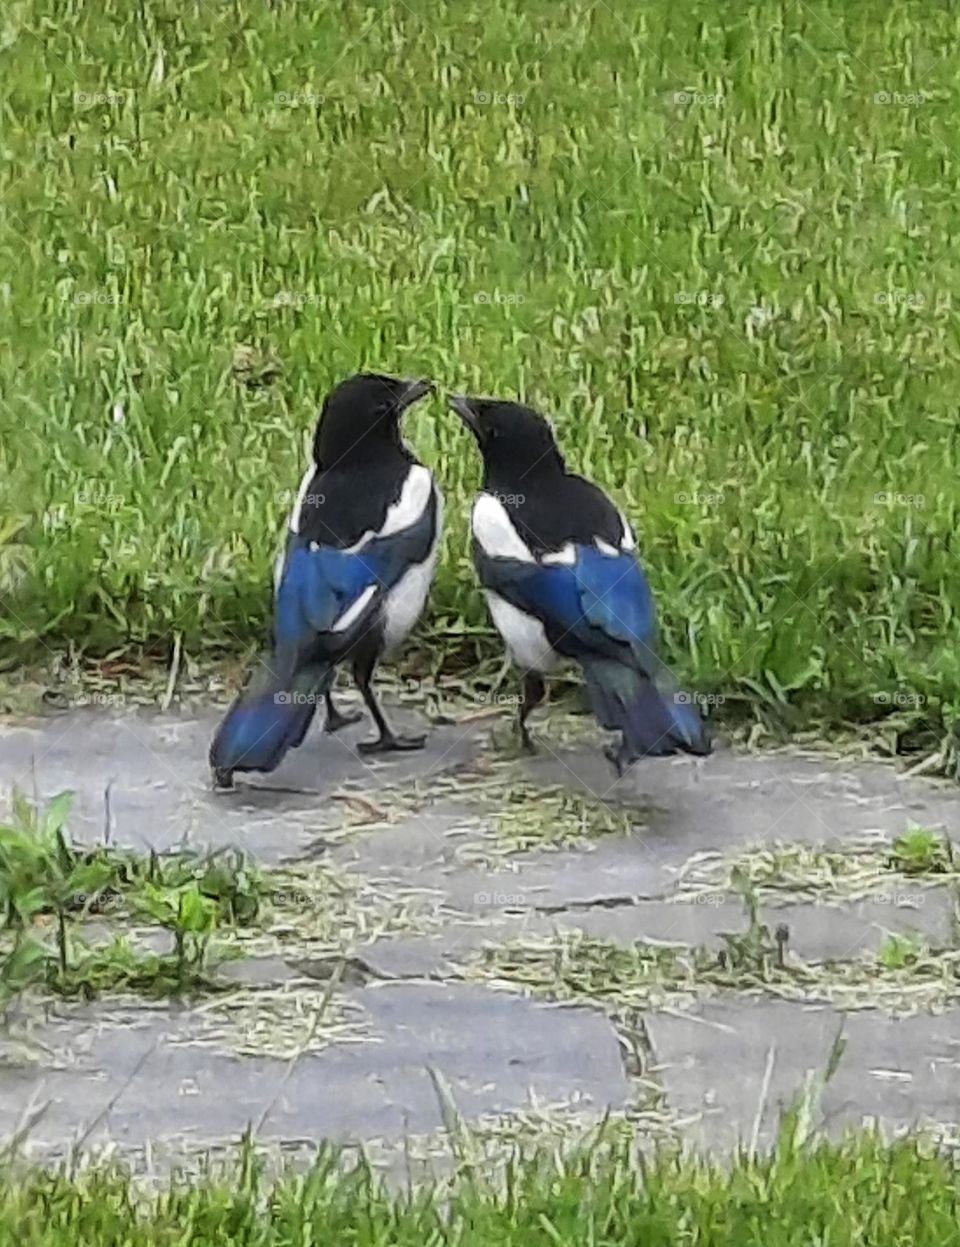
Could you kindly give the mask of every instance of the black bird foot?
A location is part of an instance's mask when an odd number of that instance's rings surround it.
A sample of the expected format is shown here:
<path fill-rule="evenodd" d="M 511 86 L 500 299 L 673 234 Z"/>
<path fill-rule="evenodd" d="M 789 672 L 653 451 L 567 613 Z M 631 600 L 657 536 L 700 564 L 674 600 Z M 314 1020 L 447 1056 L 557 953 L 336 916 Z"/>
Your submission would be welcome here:
<path fill-rule="evenodd" d="M 324 729 L 325 733 L 333 734 L 343 728 L 359 721 L 363 716 L 361 711 L 343 713 L 332 707 L 325 717 Z"/>
<path fill-rule="evenodd" d="M 521 729 L 520 736 L 520 747 L 522 752 L 529 756 L 534 756 L 539 752 L 536 744 L 529 732 L 525 729 Z"/>
<path fill-rule="evenodd" d="M 618 778 L 622 778 L 626 771 L 635 759 L 625 745 L 621 743 L 618 747 L 609 746 L 604 749 L 604 755 L 611 764 Z"/>
<path fill-rule="evenodd" d="M 397 735 L 386 733 L 373 741 L 363 741 L 358 744 L 358 751 L 364 755 L 372 755 L 391 752 L 406 752 L 415 751 L 423 748 L 426 740 L 426 734 L 414 736 Z"/>
<path fill-rule="evenodd" d="M 213 783 L 215 791 L 231 791 L 235 788 L 233 776 L 233 772 L 226 769 L 219 769 L 215 768 L 213 772 Z"/>

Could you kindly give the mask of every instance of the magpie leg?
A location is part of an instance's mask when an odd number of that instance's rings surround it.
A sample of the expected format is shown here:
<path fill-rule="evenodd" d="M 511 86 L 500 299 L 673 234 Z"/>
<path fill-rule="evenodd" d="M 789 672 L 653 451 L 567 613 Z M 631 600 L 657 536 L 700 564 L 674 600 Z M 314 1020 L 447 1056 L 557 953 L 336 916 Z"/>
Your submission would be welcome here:
<path fill-rule="evenodd" d="M 370 653 L 356 658 L 353 663 L 353 676 L 368 709 L 380 734 L 376 740 L 359 742 L 358 751 L 366 755 L 397 751 L 413 751 L 423 748 L 427 735 L 407 736 L 395 734 L 389 726 L 378 704 L 371 686 L 372 675 L 376 664 L 376 654 Z"/>
<path fill-rule="evenodd" d="M 334 704 L 330 690 L 326 689 L 324 693 L 324 698 L 326 710 L 324 727 L 324 731 L 328 733 L 334 733 L 347 726 L 360 720 L 362 713 L 358 711 L 346 713 L 339 711 Z"/>
<path fill-rule="evenodd" d="M 522 747 L 526 753 L 532 754 L 536 753 L 536 747 L 528 729 L 526 723 L 528 716 L 543 699 L 545 695 L 545 683 L 538 672 L 526 672 L 523 678 L 522 687 L 522 698 L 518 718 L 518 727 Z"/>
<path fill-rule="evenodd" d="M 624 738 L 622 739 L 618 747 L 609 746 L 604 749 L 604 755 L 611 764 L 619 780 L 635 759 L 630 750 Z"/>
<path fill-rule="evenodd" d="M 215 768 L 213 772 L 213 785 L 215 791 L 232 791 L 234 788 L 233 771 L 221 768 Z"/>

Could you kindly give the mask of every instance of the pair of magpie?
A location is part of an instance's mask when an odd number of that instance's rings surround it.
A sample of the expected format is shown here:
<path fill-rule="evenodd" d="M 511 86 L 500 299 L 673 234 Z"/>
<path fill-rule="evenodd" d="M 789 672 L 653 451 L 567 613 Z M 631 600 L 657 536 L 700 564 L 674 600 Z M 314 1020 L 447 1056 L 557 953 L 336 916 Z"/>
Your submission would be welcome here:
<path fill-rule="evenodd" d="M 434 572 L 442 524 L 443 499 L 434 478 L 401 437 L 401 419 L 405 411 L 434 390 L 431 382 L 361 373 L 339 384 L 325 400 L 315 433 L 312 462 L 303 476 L 276 571 L 273 644 L 228 712 L 211 746 L 210 760 L 217 786 L 231 788 L 233 772 L 274 770 L 288 751 L 302 743 L 320 702 L 324 704 L 326 730 L 334 731 L 357 718 L 338 711 L 330 695 L 335 669 L 347 662 L 380 735 L 358 747 L 365 754 L 419 749 L 426 738 L 396 734 L 385 719 L 371 686 L 376 664 L 400 646 L 423 611 Z M 568 471 L 548 421 L 531 409 L 511 402 L 455 396 L 448 401 L 475 437 L 484 461 L 483 485 L 472 510 L 473 555 L 490 611 L 514 663 L 523 671 L 519 730 L 525 747 L 533 749 L 526 718 L 545 695 L 543 675 L 569 660 L 580 665 L 595 719 L 621 737 L 607 754 L 619 775 L 638 757 L 711 752 L 707 729 L 692 699 L 679 692 L 657 654 L 655 609 L 629 522 L 597 486 Z"/>

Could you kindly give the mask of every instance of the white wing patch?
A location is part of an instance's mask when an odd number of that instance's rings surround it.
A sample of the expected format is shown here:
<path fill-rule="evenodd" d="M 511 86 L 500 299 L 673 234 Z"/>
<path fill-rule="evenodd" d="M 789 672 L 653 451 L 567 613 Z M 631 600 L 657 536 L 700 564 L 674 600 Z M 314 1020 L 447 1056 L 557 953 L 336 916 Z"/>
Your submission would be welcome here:
<path fill-rule="evenodd" d="M 623 535 L 620 542 L 620 550 L 625 552 L 634 550 L 636 547 L 636 542 L 634 534 L 623 512 L 618 510 L 618 516 L 621 522 L 623 531 Z"/>
<path fill-rule="evenodd" d="M 400 532 L 416 524 L 422 517 L 429 503 L 434 483 L 432 473 L 422 465 L 416 464 L 411 467 L 404 480 L 399 498 L 388 506 L 383 525 L 377 532 L 368 529 L 353 546 L 346 548 L 345 553 L 357 553 L 373 540 Z"/>
<path fill-rule="evenodd" d="M 373 539 L 390 535 L 410 527 L 418 521 L 429 503 L 433 481 L 431 471 L 422 465 L 416 464 L 411 467 L 404 480 L 399 498 L 387 508 L 384 522 L 379 531 L 367 530 L 352 547 L 347 548 L 346 553 L 358 553 Z M 302 478 L 289 520 L 290 532 L 298 533 L 304 501 L 312 479 L 318 470 L 316 464 L 311 464 Z"/>
<path fill-rule="evenodd" d="M 594 541 L 597 548 L 601 553 L 608 557 L 618 557 L 621 551 L 606 541 L 599 537 L 595 537 Z"/>
<path fill-rule="evenodd" d="M 560 550 L 542 555 L 540 560 L 542 564 L 547 565 L 572 566 L 576 563 L 576 551 L 572 542 L 567 542 Z"/>
<path fill-rule="evenodd" d="M 404 481 L 399 499 L 388 507 L 383 525 L 375 536 L 384 537 L 411 527 L 421 519 L 430 502 L 433 485 L 432 473 L 425 466 L 417 464 L 411 467 Z"/>
<path fill-rule="evenodd" d="M 300 484 L 291 512 L 289 520 L 289 528 L 291 532 L 298 533 L 304 499 L 310 484 L 318 469 L 315 463 L 311 463 L 305 472 Z"/>
<path fill-rule="evenodd" d="M 360 617 L 378 590 L 378 585 L 369 585 L 336 621 L 332 627 L 332 632 L 344 632 Z"/>
<path fill-rule="evenodd" d="M 534 556 L 518 534 L 503 504 L 491 494 L 481 492 L 475 500 L 472 513 L 472 531 L 481 548 L 488 557 L 506 558 L 529 563 L 535 562 Z"/>
<path fill-rule="evenodd" d="M 424 608 L 433 578 L 440 544 L 443 516 L 443 499 L 439 490 L 434 486 L 436 505 L 435 538 L 427 558 L 422 563 L 411 566 L 388 593 L 383 606 L 385 651 L 389 653 L 395 650 L 404 640 L 418 620 Z"/>
<path fill-rule="evenodd" d="M 561 658 L 550 645 L 543 625 L 535 616 L 527 614 L 511 604 L 491 590 L 485 590 L 485 595 L 495 626 L 502 637 L 514 663 L 526 671 L 549 672 L 557 666 Z"/>

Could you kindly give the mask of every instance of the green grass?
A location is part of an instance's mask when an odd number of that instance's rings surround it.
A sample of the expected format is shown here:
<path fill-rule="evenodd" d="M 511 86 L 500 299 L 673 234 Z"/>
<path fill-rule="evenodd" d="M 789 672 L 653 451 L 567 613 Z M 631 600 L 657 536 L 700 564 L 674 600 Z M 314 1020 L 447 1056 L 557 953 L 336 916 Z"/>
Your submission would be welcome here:
<path fill-rule="evenodd" d="M 904 732 L 950 723 L 960 694 L 960 582 L 954 569 L 958 479 L 955 207 L 960 189 L 955 94 L 960 13 L 949 3 L 760 0 L 731 9 L 709 0 L 571 1 L 560 22 L 547 0 L 407 0 L 387 5 L 104 0 L 18 0 L 0 19 L 0 491 L 0 652 L 8 665 L 74 647 L 91 656 L 143 647 L 165 659 L 178 635 L 193 660 L 244 649 L 267 624 L 271 562 L 321 395 L 358 367 L 429 374 L 455 389 L 523 395 L 553 413 L 571 463 L 613 489 L 635 521 L 662 613 L 668 657 L 701 692 L 796 708 L 795 721 L 888 716 Z M 449 494 L 449 535 L 425 643 L 432 657 L 470 662 L 492 650 L 467 555 L 466 509 L 479 469 L 469 440 L 438 399 L 410 416 L 409 433 Z"/>
<path fill-rule="evenodd" d="M 12 822 L 0 825 L 0 1023 L 5 1005 L 22 991 L 42 981 L 48 988 L 62 993 L 93 995 L 103 990 L 147 990 L 159 995 L 207 985 L 206 963 L 211 937 L 219 927 L 254 923 L 268 886 L 238 850 L 141 856 L 103 844 L 91 848 L 74 845 L 66 829 L 73 793 L 63 791 L 42 810 L 14 791 Z M 173 952 L 162 956 L 140 951 L 121 938 L 98 948 L 90 948 L 83 937 L 84 919 L 101 914 L 130 922 L 137 919 L 163 928 L 171 936 Z M 44 939 L 45 927 L 52 927 L 49 940 Z"/>
<path fill-rule="evenodd" d="M 734 891 L 746 896 L 758 895 L 767 903 L 781 904 L 802 899 L 814 899 L 829 903 L 873 898 L 881 903 L 922 904 L 926 888 L 958 885 L 960 876 L 952 843 L 946 834 L 922 828 L 913 828 L 892 840 L 873 833 L 849 841 L 841 848 L 822 845 L 775 842 L 756 843 L 730 855 L 710 851 L 694 854 L 680 869 L 675 900 L 686 901 Z"/>
<path fill-rule="evenodd" d="M 890 935 L 878 952 L 841 960 L 807 961 L 789 951 L 789 928 L 756 922 L 742 932 L 719 932 L 723 947 L 716 951 L 706 946 L 654 943 L 638 939 L 628 945 L 575 933 L 519 938 L 503 945 L 489 944 L 465 973 L 471 978 L 495 983 L 502 988 L 551 1000 L 601 1007 L 623 1026 L 633 1013 L 665 1007 L 691 1007 L 711 997 L 762 997 L 818 1004 L 829 1003 L 841 1010 L 874 1009 L 896 1016 L 937 1012 L 960 1002 L 960 948 L 928 944 L 922 937 Z"/>
<path fill-rule="evenodd" d="M 42 808 L 14 792 L 12 821 L 0 824 L 0 1035 L 9 1011 L 24 992 L 37 991 L 90 998 L 107 993 L 133 993 L 154 998 L 222 991 L 229 983 L 217 971 L 222 961 L 252 956 L 294 956 L 309 962 L 312 976 L 324 962 L 330 981 L 350 974 L 351 952 L 389 932 L 422 932 L 436 925 L 435 903 L 428 893 L 414 888 L 391 889 L 314 862 L 272 868 L 256 867 L 242 851 L 229 847 L 201 854 L 187 849 L 144 855 L 107 845 L 77 845 L 67 830 L 73 794 L 64 791 Z M 265 1022 L 271 1005 L 261 1001 L 251 1022 Z M 157 933 L 168 950 L 159 953 L 146 946 Z"/>
<path fill-rule="evenodd" d="M 755 1159 L 742 1152 L 730 1165 L 710 1164 L 665 1153 L 639 1165 L 635 1140 L 626 1137 L 589 1150 L 531 1152 L 509 1164 L 504 1182 L 496 1186 L 468 1173 L 447 1192 L 428 1188 L 404 1194 L 389 1193 L 365 1164 L 347 1170 L 335 1151 L 326 1151 L 306 1176 L 266 1180 L 252 1156 L 230 1176 L 208 1177 L 197 1183 L 173 1181 L 148 1196 L 118 1170 L 96 1169 L 73 1176 L 31 1170 L 19 1177 L 5 1170 L 0 1180 L 0 1241 L 60 1247 L 136 1242 L 144 1247 L 218 1243 L 233 1247 L 287 1247 L 291 1244 L 330 1243 L 342 1247 L 532 1246 L 653 1247 L 798 1247 L 803 1243 L 836 1247 L 948 1247 L 960 1240 L 960 1185 L 949 1161 L 910 1140 L 888 1147 L 875 1135 L 852 1136 L 839 1145 L 805 1139 L 801 1114 L 794 1113 L 773 1156 Z"/>

